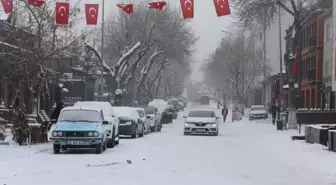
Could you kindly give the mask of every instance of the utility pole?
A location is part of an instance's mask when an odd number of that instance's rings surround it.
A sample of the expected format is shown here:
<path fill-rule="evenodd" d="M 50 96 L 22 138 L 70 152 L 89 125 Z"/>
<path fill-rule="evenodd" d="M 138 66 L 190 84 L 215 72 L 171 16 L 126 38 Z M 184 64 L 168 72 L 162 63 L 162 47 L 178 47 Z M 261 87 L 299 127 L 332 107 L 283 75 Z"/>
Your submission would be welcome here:
<path fill-rule="evenodd" d="M 100 95 L 101 101 L 103 101 L 104 89 L 104 0 L 102 0 L 102 22 L 101 39 L 101 61 L 102 59 L 101 64 L 101 77 L 100 92 L 99 97 Z"/>
<path fill-rule="evenodd" d="M 283 69 L 282 52 L 282 37 L 281 30 L 282 32 L 281 17 L 281 9 L 280 5 L 278 5 L 279 7 L 279 16 L 278 14 L 279 18 L 279 46 L 280 62 L 280 95 L 282 98 L 283 94 Z M 283 103 L 283 101 L 281 98 L 281 104 L 280 106 L 282 109 L 283 105 L 282 107 Z"/>
<path fill-rule="evenodd" d="M 264 81 L 266 80 L 266 66 L 265 68 L 266 64 L 266 35 L 267 27 L 266 23 L 262 26 L 264 26 L 263 31 L 263 71 Z M 266 100 L 266 87 L 264 82 L 263 86 L 263 102 L 266 108 L 267 105 Z M 265 14 L 265 18 L 266 20 L 266 16 Z"/>

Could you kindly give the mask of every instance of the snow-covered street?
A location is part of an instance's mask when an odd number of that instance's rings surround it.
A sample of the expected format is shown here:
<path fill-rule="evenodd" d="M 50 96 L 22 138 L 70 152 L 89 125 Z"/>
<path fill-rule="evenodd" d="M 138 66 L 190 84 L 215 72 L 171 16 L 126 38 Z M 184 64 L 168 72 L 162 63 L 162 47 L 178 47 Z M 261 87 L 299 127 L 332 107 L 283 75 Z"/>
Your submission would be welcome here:
<path fill-rule="evenodd" d="M 33 145 L 28 147 L 8 146 L 0 146 L 0 185 L 20 185 L 24 184 L 33 185 L 91 185 L 95 184 L 106 185 L 116 184 L 133 185 L 183 185 L 187 184 L 198 185 L 204 185 L 209 184 L 218 185 L 321 185 L 336 184 L 336 154 L 323 149 L 318 145 L 307 144 L 302 141 L 293 141 L 289 138 L 296 131 L 276 131 L 276 128 L 269 123 L 245 121 L 221 124 L 219 136 L 186 136 L 182 135 L 183 125 L 183 117 L 188 110 L 181 112 L 173 124 L 164 125 L 162 133 L 153 133 L 142 138 L 134 139 L 122 139 L 119 145 L 113 149 L 109 149 L 101 154 L 86 153 L 82 154 L 74 153 L 53 155 L 51 144 Z M 231 120 L 230 114 L 228 120 Z"/>

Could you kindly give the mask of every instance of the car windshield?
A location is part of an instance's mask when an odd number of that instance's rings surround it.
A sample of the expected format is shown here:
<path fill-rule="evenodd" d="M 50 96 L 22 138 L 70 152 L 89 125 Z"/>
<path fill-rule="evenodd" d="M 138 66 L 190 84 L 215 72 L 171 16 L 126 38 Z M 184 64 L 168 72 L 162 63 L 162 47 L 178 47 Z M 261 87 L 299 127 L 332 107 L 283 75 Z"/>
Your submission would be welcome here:
<path fill-rule="evenodd" d="M 265 108 L 261 106 L 254 106 L 256 107 L 251 107 L 251 111 L 254 111 L 265 110 Z"/>
<path fill-rule="evenodd" d="M 152 107 L 147 107 L 145 108 L 144 108 L 146 113 L 149 114 L 154 114 L 154 108 Z"/>
<path fill-rule="evenodd" d="M 140 116 L 140 117 L 144 117 L 145 115 L 144 111 L 142 110 L 137 110 L 137 111 Z"/>
<path fill-rule="evenodd" d="M 215 115 L 213 111 L 199 110 L 195 111 L 191 111 L 188 116 L 189 117 L 215 117 Z"/>
<path fill-rule="evenodd" d="M 116 113 L 117 116 L 122 117 L 136 117 L 137 111 L 136 113 L 136 110 L 134 114 L 134 109 L 130 107 L 114 107 L 114 109 Z"/>
<path fill-rule="evenodd" d="M 100 122 L 101 120 L 99 112 L 94 110 L 66 110 L 61 112 L 59 118 L 58 117 L 58 122 L 67 122 L 65 121 L 72 122 Z"/>

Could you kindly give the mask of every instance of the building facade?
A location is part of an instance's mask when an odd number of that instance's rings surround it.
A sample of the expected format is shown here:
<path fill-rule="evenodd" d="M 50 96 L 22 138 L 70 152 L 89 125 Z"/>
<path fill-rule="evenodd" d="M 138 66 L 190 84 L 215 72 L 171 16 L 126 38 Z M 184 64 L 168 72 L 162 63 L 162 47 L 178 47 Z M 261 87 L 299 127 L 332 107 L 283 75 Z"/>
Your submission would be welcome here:
<path fill-rule="evenodd" d="M 304 108 L 322 108 L 322 85 L 323 77 L 322 79 L 323 67 L 323 56 L 324 34 L 324 22 L 320 15 L 325 12 L 321 10 L 313 13 L 302 23 L 302 58 L 299 64 L 301 80 L 299 84 L 301 88 L 301 94 L 304 99 Z"/>
<path fill-rule="evenodd" d="M 334 66 L 333 63 L 333 31 L 332 33 L 333 21 L 332 12 L 333 12 L 332 8 L 331 8 L 321 15 L 320 17 L 323 22 L 324 27 L 324 31 L 323 58 L 323 93 L 322 100 L 324 108 L 329 109 L 333 109 L 335 108 L 334 99 L 334 95 L 332 92 L 332 76 L 333 70 L 332 70 Z"/>

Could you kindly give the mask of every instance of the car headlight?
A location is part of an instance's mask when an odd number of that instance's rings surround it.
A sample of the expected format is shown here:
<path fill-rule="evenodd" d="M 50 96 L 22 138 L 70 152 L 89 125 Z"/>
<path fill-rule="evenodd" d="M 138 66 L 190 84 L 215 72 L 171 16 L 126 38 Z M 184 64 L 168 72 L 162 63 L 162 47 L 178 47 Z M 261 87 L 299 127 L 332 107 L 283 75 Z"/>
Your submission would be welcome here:
<path fill-rule="evenodd" d="M 99 134 L 96 130 L 93 134 L 96 138 Z"/>
<path fill-rule="evenodd" d="M 88 135 L 90 137 L 91 137 L 95 134 L 93 132 L 89 132 Z"/>
<path fill-rule="evenodd" d="M 55 130 L 52 134 L 53 136 L 57 136 L 57 132 Z"/>
<path fill-rule="evenodd" d="M 185 123 L 185 126 L 189 126 L 189 123 Z"/>
<path fill-rule="evenodd" d="M 214 123 L 213 122 L 212 126 L 215 127 L 218 125 Z"/>
<path fill-rule="evenodd" d="M 57 132 L 57 136 L 62 136 L 64 134 L 61 132 Z"/>

